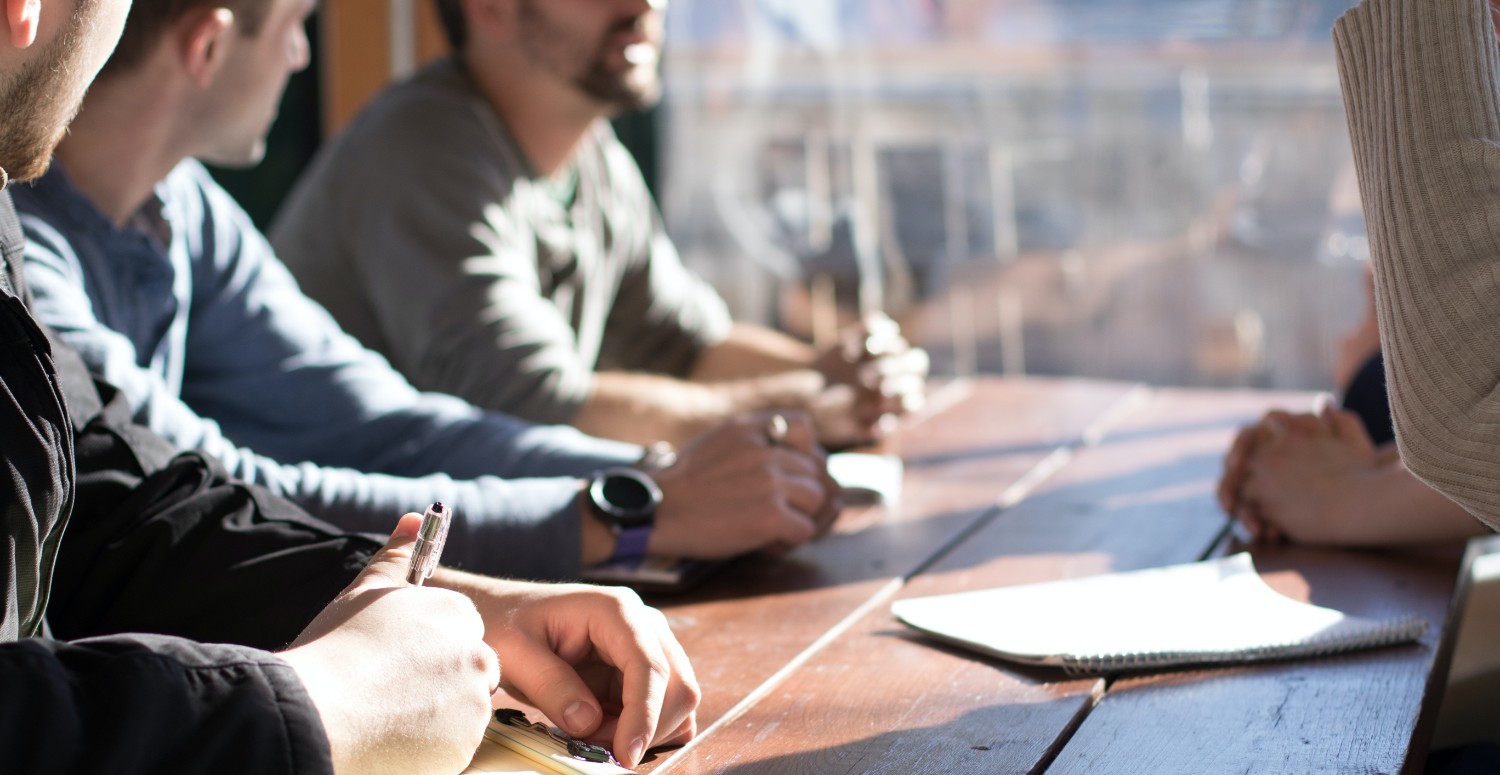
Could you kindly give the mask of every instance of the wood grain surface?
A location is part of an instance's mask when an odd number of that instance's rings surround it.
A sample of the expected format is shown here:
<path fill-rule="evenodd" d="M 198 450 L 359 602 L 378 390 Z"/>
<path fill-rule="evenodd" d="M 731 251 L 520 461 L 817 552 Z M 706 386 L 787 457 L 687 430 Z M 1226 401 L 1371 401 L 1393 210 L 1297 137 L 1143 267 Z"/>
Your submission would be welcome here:
<path fill-rule="evenodd" d="M 994 380 L 976 382 L 951 405 L 903 431 L 891 446 L 907 460 L 906 496 L 899 510 L 852 513 L 837 536 L 784 557 L 743 560 L 688 598 L 660 600 L 694 661 L 706 693 L 700 738 L 682 750 L 665 752 L 643 768 L 671 775 L 716 773 L 1183 772 L 1396 772 L 1424 752 L 1433 695 L 1447 669 L 1444 631 L 1458 560 L 1454 552 L 1411 554 L 1281 548 L 1256 550 L 1256 563 L 1282 592 L 1366 616 L 1417 613 L 1432 623 L 1422 644 L 1294 663 L 1114 678 L 1073 678 L 1056 671 L 1026 669 L 932 643 L 892 620 L 888 604 L 895 599 L 1194 561 L 1231 550 L 1225 518 L 1212 499 L 1224 451 L 1235 429 L 1271 406 L 1305 406 L 1311 397 L 1254 392 L 1151 390 L 1138 386 L 1080 381 Z"/>
<path fill-rule="evenodd" d="M 903 498 L 897 509 L 872 508 L 847 515 L 833 535 L 782 557 L 754 556 L 737 561 L 685 596 L 650 599 L 663 609 L 690 657 L 705 692 L 699 715 L 701 729 L 712 725 L 819 641 L 872 601 L 887 598 L 890 585 L 912 573 L 996 509 L 1002 496 L 1020 497 L 1014 485 L 1059 449 L 1078 444 L 1093 424 L 1131 396 L 1133 385 L 1069 380 L 986 380 L 935 393 L 933 413 L 908 424 L 887 446 L 907 461 Z"/>
<path fill-rule="evenodd" d="M 1450 646 L 1442 643 L 1460 555 L 1454 549 L 1404 553 L 1287 547 L 1255 549 L 1256 567 L 1271 585 L 1291 597 L 1369 617 L 1421 616 L 1430 623 L 1421 644 L 1297 662 L 1121 678 L 1113 683 L 1047 771 L 1051 773 L 1396 773 L 1406 768 L 1409 750 L 1419 772 L 1432 711 L 1428 687 L 1440 692 Z M 1214 439 L 1211 434 L 1174 434 L 1160 449 L 1175 448 L 1182 461 L 1199 461 L 1197 476 L 1184 471 L 1183 493 L 1205 514 L 1216 514 L 1211 487 L 1219 473 L 1211 458 L 1222 452 L 1229 436 Z M 1154 403 L 1161 407 L 1218 406 L 1236 415 L 1230 395 L 1190 392 L 1161 392 Z M 1214 549 L 1213 554 L 1244 548 L 1232 544 Z"/>

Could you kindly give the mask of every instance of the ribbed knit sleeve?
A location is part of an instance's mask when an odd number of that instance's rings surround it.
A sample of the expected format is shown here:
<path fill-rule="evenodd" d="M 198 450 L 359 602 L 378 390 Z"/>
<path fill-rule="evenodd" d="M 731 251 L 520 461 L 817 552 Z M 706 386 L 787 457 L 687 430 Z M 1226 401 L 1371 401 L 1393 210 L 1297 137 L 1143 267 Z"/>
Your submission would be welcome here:
<path fill-rule="evenodd" d="M 1500 527 L 1500 285 L 1500 101 L 1497 97 L 1497 41 L 1486 0 L 1366 0 L 1338 21 L 1334 36 L 1375 272 L 1378 315 L 1398 444 L 1404 461 L 1415 474 L 1493 527 Z"/>

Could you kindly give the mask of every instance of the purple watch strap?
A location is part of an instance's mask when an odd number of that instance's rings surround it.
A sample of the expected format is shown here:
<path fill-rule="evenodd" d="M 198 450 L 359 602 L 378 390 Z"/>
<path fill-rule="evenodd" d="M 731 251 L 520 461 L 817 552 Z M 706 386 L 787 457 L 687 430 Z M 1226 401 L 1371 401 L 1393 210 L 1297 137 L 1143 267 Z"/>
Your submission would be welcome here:
<path fill-rule="evenodd" d="M 652 526 L 644 526 L 621 529 L 617 536 L 615 548 L 610 561 L 636 560 L 646 556 L 649 542 L 652 532 Z"/>

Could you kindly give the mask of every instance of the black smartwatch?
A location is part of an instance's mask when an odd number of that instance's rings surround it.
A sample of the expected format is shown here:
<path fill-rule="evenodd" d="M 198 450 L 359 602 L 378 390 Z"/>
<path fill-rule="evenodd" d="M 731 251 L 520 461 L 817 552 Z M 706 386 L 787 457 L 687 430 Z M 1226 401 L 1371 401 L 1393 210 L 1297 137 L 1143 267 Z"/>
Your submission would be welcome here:
<path fill-rule="evenodd" d="M 634 560 L 645 556 L 657 511 L 662 501 L 662 491 L 649 475 L 637 469 L 620 467 L 607 469 L 594 474 L 587 489 L 587 496 L 593 512 L 616 536 L 616 545 L 610 561 Z"/>

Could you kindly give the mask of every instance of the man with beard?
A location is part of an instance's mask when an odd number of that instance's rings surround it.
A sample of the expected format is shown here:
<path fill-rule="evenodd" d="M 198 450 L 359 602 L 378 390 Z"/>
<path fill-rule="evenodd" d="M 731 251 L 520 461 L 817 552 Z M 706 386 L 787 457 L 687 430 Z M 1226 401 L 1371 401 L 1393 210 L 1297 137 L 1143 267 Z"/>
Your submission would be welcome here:
<path fill-rule="evenodd" d="M 604 119 L 655 103 L 660 93 L 658 67 L 664 1 L 660 0 L 436 0 L 455 53 L 381 95 L 314 164 L 281 212 L 272 241 L 305 290 L 368 346 L 381 352 L 416 384 L 538 422 L 567 423 L 594 435 L 640 442 L 686 439 L 729 417 L 760 409 L 790 407 L 810 412 L 821 443 L 836 448 L 876 439 L 892 418 L 919 402 L 928 363 L 924 352 L 909 347 L 891 320 L 871 321 L 823 353 L 770 329 L 732 323 L 721 298 L 680 264 L 639 171 Z"/>
<path fill-rule="evenodd" d="M 259 161 L 287 77 L 308 63 L 304 23 L 314 3 L 301 0 L 137 0 L 118 49 L 95 81 L 48 174 L 14 196 L 27 233 L 26 264 L 36 315 L 82 355 L 91 370 L 121 389 L 136 419 L 184 450 L 200 450 L 220 459 L 229 472 L 292 499 L 319 517 L 350 531 L 386 531 L 391 516 L 441 500 L 456 507 L 447 561 L 481 573 L 538 579 L 578 579 L 581 566 L 650 555 L 718 559 L 761 549 L 794 547 L 820 534 L 838 513 L 838 501 L 805 417 L 765 415 L 723 423 L 671 455 L 647 459 L 639 446 L 592 438 L 566 426 L 540 427 L 436 393 L 418 391 L 384 359 L 360 345 L 302 293 L 248 217 L 196 160 L 239 166 Z M 788 429 L 778 445 L 768 441 L 771 425 Z"/>
<path fill-rule="evenodd" d="M 6 772 L 341 773 L 452 773 L 463 767 L 480 739 L 498 680 L 497 654 L 505 660 L 506 680 L 575 735 L 605 739 L 630 764 L 646 746 L 691 737 L 698 691 L 689 666 L 661 616 L 620 591 L 509 582 L 439 569 L 428 588 L 409 588 L 404 580 L 419 521 L 407 514 L 384 547 L 366 538 L 340 534 L 259 488 L 232 480 L 202 453 L 176 454 L 169 443 L 132 422 L 127 404 L 111 385 L 92 381 L 80 358 L 31 318 L 20 260 L 24 240 L 8 192 L 0 192 L 0 512 L 7 563 L 0 598 L 0 765 Z M 0 14 L 0 182 L 37 177 L 122 28 L 128 0 L 9 0 Z"/>

